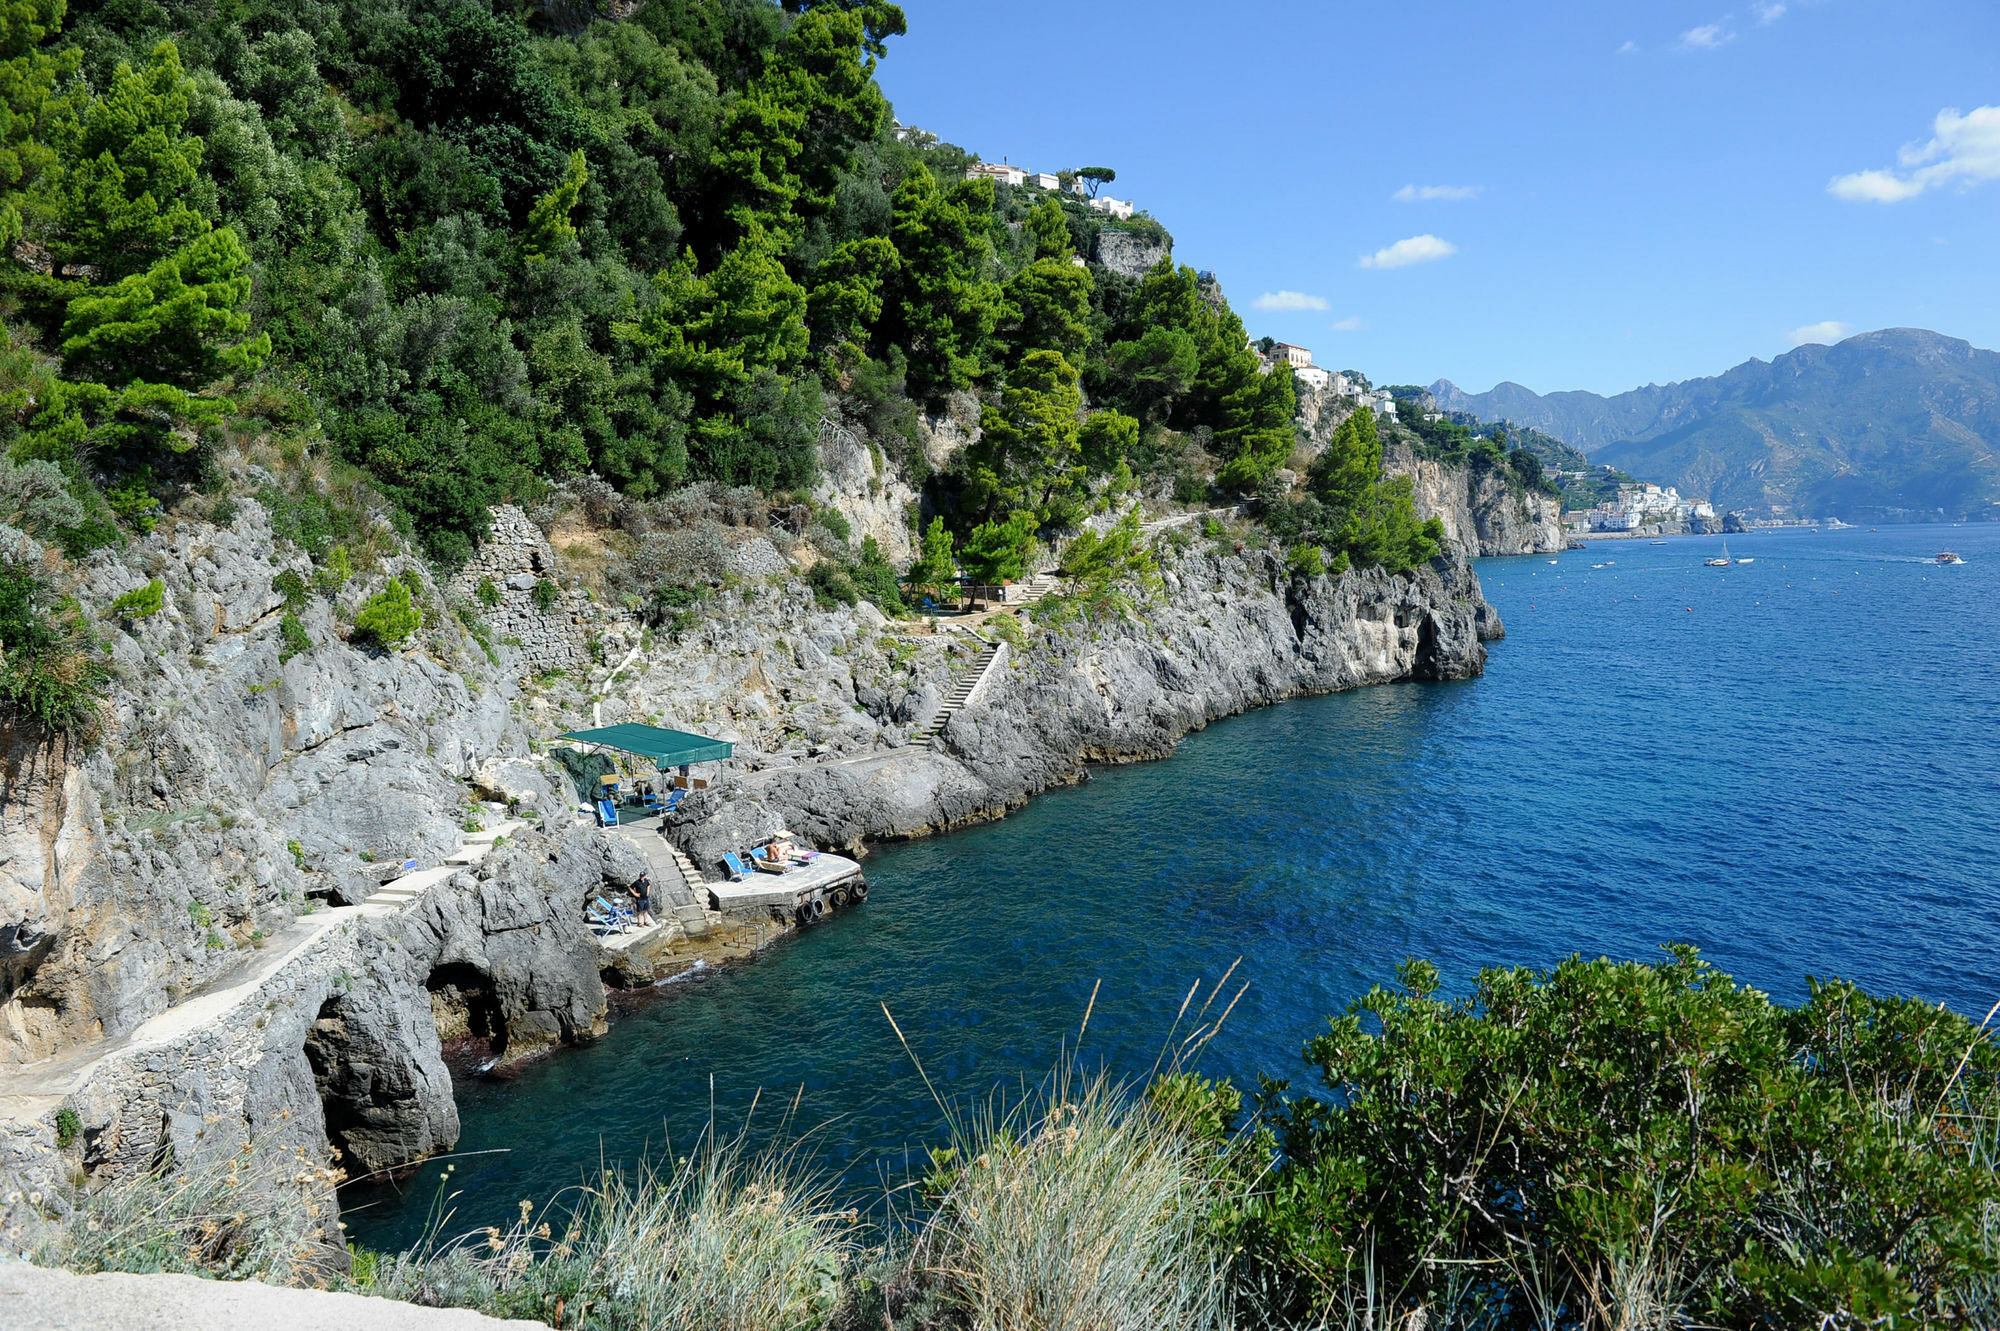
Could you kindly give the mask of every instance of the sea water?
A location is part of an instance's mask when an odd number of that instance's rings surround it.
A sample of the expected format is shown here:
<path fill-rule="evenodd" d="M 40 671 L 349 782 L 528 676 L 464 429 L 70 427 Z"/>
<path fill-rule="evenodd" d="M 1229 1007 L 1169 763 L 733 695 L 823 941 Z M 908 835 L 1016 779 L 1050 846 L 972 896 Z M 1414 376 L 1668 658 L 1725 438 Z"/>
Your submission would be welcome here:
<path fill-rule="evenodd" d="M 1938 1000 L 1978 1019 L 2000 996 L 2000 527 L 1921 527 L 1732 536 L 1730 552 L 1755 561 L 1715 570 L 1716 538 L 1604 542 L 1564 555 L 1481 561 L 1481 582 L 1509 628 L 1480 680 L 1382 687 L 1281 705 L 1214 724 L 1162 762 L 1101 770 L 1003 822 L 883 850 L 868 861 L 870 901 L 778 945 L 750 965 L 694 973 L 616 1023 L 607 1038 L 502 1079 L 462 1082 L 454 1228 L 504 1221 L 609 1163 L 686 1148 L 713 1121 L 799 1137 L 861 1205 L 907 1179 L 945 1134 L 940 1108 L 884 1013 L 892 1014 L 940 1095 L 962 1103 L 1037 1080 L 1075 1038 L 1095 992 L 1080 1057 L 1124 1077 L 1142 1077 L 1158 1060 L 1189 987 L 1248 986 L 1200 1065 L 1251 1083 L 1258 1072 L 1308 1082 L 1300 1045 L 1407 956 L 1431 958 L 1461 993 L 1482 966 L 1551 965 L 1571 953 L 1649 959 L 1665 941 L 1695 943 L 1710 961 L 1786 1002 L 1800 1000 L 1812 975 Z M 437 1163 L 394 1185 L 350 1189 L 347 1216 L 355 1238 L 383 1248 L 414 1241 L 439 1190 Z M 1947 544 L 1967 562 L 1940 568 L 1931 557 Z"/>

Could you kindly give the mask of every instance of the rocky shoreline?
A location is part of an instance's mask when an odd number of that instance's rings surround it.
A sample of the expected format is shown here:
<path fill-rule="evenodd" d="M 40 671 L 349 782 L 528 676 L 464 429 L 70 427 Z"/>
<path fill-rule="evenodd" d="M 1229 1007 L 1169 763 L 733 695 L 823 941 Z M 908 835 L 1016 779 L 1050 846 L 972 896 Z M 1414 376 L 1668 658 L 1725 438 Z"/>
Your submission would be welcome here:
<path fill-rule="evenodd" d="M 975 701 L 922 741 L 978 639 L 886 622 L 868 606 L 819 608 L 792 576 L 744 581 L 669 638 L 576 595 L 560 605 L 567 633 L 598 632 L 605 660 L 631 662 L 614 691 L 588 675 L 529 683 L 535 662 L 504 643 L 490 654 L 451 616 L 433 614 L 416 649 L 388 654 L 343 643 L 337 624 L 390 574 L 427 576 L 400 556 L 303 611 L 313 650 L 284 655 L 272 578 L 286 567 L 262 507 L 247 498 L 229 527 L 182 520 L 89 569 L 90 595 L 107 601 L 146 574 L 163 580 L 167 608 L 120 635 L 114 723 L 95 751 L 47 751 L 10 736 L 7 799 L 0 815 L 8 1001 L 0 1009 L 0 1172 L 26 1184 L 124 1173 L 243 1150 L 323 1159 L 330 1144 L 350 1175 L 398 1169 L 451 1146 L 458 1132 L 446 1047 L 503 1067 L 604 1033 L 611 985 L 648 984 L 707 957 L 740 956 L 777 935 L 690 924 L 641 963 L 613 958 L 583 924 L 585 903 L 648 870 L 634 844 L 583 822 L 545 739 L 588 720 L 649 719 L 737 739 L 738 756 L 717 786 L 692 798 L 667 835 L 700 866 L 783 826 L 829 849 L 930 834 L 1007 814 L 1040 791 L 1081 780 L 1089 764 L 1162 758 L 1190 731 L 1255 706 L 1379 683 L 1477 676 L 1500 625 L 1459 553 L 1403 575 L 1292 576 L 1275 554 L 1178 530 L 1160 534 L 1164 592 L 1137 620 L 1052 631 L 1024 623 Z M 509 815 L 529 825 L 403 905 L 365 904 L 383 860 L 447 861 L 472 827 Z"/>

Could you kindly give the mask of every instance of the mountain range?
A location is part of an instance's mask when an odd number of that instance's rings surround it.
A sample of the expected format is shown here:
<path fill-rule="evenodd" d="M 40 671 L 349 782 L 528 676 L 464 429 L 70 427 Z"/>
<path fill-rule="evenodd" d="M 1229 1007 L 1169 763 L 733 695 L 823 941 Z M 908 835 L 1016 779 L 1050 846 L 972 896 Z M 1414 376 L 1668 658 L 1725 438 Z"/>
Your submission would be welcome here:
<path fill-rule="evenodd" d="M 1609 397 L 1578 390 L 1541 395 L 1510 381 L 1473 395 L 1442 379 L 1431 390 L 1441 408 L 1532 427 L 1582 449 L 1593 464 L 1608 464 L 1752 517 L 1801 516 L 1883 521 L 2000 518 L 2000 354 L 1931 331 L 1899 328 L 1859 334 L 1834 345 L 1805 345 L 1768 362 L 1754 358 L 1718 376 L 1644 387 Z"/>

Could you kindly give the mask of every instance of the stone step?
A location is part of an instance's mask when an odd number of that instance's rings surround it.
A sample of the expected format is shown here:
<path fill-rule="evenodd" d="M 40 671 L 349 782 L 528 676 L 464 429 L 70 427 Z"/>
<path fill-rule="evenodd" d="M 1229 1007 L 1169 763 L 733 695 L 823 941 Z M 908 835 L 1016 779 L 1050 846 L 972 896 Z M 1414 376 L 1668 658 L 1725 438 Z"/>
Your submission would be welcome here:
<path fill-rule="evenodd" d="M 513 835 L 527 824 L 522 820 L 508 820 L 482 830 L 465 834 L 465 843 L 470 844 L 490 844 L 501 837 Z"/>

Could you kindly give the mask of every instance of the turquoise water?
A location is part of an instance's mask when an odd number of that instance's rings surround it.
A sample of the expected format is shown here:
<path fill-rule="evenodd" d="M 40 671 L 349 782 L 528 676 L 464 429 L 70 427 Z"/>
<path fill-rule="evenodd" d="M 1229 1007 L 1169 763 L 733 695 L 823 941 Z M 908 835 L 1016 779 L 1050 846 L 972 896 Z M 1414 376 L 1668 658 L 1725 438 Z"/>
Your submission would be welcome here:
<path fill-rule="evenodd" d="M 1479 681 L 1388 687 L 1284 705 L 1215 724 L 1166 762 L 1106 770 L 1002 823 L 885 850 L 870 861 L 871 901 L 784 943 L 755 964 L 696 977 L 619 1021 L 606 1041 L 499 1080 L 460 1085 L 464 1153 L 455 1175 L 462 1221 L 505 1220 L 522 1197 L 546 1198 L 598 1164 L 690 1139 L 709 1116 L 738 1125 L 761 1087 L 758 1122 L 773 1126 L 793 1097 L 818 1153 L 865 1201 L 941 1135 L 939 1113 L 882 1014 L 885 1002 L 947 1093 L 974 1097 L 1047 1068 L 1102 980 L 1083 1053 L 1129 1075 L 1151 1067 L 1189 984 L 1216 979 L 1237 958 L 1248 989 L 1206 1061 L 1213 1072 L 1300 1075 L 1299 1046 L 1334 1011 L 1413 954 L 1433 958 L 1459 987 L 1482 965 L 1553 962 L 1571 952 L 1643 958 L 1668 939 L 1697 943 L 1712 961 L 1786 1000 L 1801 997 L 1807 975 L 1843 975 L 1880 990 L 1919 993 L 1979 1017 L 2000 995 L 2000 883 L 1995 844 L 2000 775 L 2000 528 L 1913 528 L 1732 537 L 1751 565 L 1707 570 L 1715 540 L 1606 543 L 1560 557 L 1483 561 L 1480 577 L 1510 628 Z M 396 1194 L 354 1192 L 347 1218 L 361 1240 L 387 1247 L 411 1241 L 435 1192 L 435 1164 Z M 1968 562 L 1939 569 L 1928 558 L 1947 542 Z"/>

